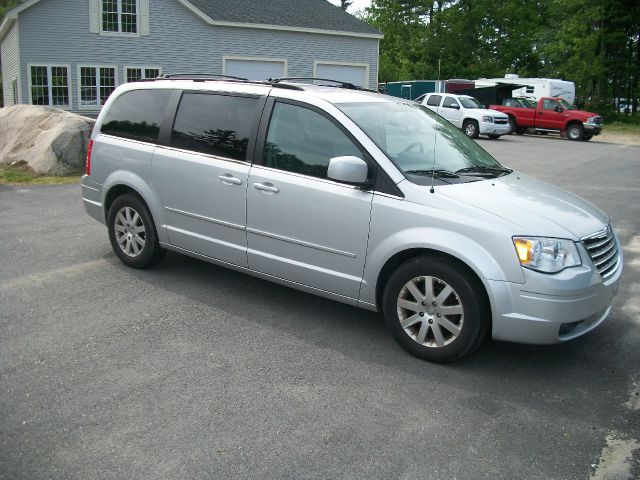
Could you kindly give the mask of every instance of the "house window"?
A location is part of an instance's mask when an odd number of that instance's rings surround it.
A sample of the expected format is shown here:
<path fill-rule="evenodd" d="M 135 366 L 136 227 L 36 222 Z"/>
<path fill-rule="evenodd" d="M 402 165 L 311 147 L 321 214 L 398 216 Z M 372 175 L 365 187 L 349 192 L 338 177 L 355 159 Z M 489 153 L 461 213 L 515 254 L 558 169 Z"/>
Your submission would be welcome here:
<path fill-rule="evenodd" d="M 126 77 L 126 82 L 132 82 L 137 81 L 143 79 L 151 79 L 156 78 L 160 76 L 162 71 L 161 68 L 151 67 L 125 67 Z"/>
<path fill-rule="evenodd" d="M 138 33 L 138 11 L 137 0 L 102 0 L 102 31 L 116 33 L 130 33 L 134 34 Z"/>
<path fill-rule="evenodd" d="M 80 106 L 102 106 L 116 87 L 116 69 L 112 67 L 79 66 L 80 90 Z"/>
<path fill-rule="evenodd" d="M 38 105 L 60 107 L 70 107 L 69 70 L 67 66 L 41 66 L 29 66 L 31 102 L 34 105 Z M 14 93 L 15 102 L 17 103 L 17 81 L 16 83 Z"/>

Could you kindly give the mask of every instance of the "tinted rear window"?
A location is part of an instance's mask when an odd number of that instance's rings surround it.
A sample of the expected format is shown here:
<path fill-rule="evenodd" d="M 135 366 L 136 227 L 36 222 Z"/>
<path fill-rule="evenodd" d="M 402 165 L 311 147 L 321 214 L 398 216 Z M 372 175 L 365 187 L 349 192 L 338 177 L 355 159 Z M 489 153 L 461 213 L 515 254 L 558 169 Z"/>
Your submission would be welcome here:
<path fill-rule="evenodd" d="M 182 98 L 178 110 L 172 134 L 171 145 L 174 147 L 212 155 L 245 161 L 250 132 L 257 113 L 258 98 L 253 98 L 212 94 L 201 94 L 185 93 Z"/>
<path fill-rule="evenodd" d="M 112 135 L 124 138 L 154 143 L 158 142 L 158 136 L 162 119 L 170 95 L 172 90 L 136 90 L 125 93 L 117 98 L 108 111 L 101 127 L 101 133 Z"/>

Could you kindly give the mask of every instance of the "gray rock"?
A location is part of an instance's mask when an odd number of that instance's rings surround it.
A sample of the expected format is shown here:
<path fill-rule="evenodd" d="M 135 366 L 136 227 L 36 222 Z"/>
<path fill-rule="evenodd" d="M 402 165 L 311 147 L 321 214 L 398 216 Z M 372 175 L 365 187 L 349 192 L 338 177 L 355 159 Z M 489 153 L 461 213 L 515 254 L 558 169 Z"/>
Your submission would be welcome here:
<path fill-rule="evenodd" d="M 54 108 L 28 105 L 17 105 L 0 109 L 0 165 L 14 164 L 24 162 L 37 173 L 51 175 L 62 175 L 83 170 L 89 139 L 95 120 Z"/>

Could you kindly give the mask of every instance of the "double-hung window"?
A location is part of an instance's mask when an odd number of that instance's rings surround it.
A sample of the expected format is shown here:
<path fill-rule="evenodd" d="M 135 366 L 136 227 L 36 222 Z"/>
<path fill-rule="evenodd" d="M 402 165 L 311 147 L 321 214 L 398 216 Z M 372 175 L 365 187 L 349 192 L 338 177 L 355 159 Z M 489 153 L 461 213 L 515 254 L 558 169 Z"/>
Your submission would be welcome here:
<path fill-rule="evenodd" d="M 117 86 L 116 67 L 96 66 L 78 66 L 79 88 L 79 103 L 80 107 L 101 107 Z"/>
<path fill-rule="evenodd" d="M 101 0 L 102 16 L 102 32 L 133 34 L 139 33 L 138 22 L 138 15 L 139 9 L 138 4 L 138 0 Z"/>
<path fill-rule="evenodd" d="M 132 67 L 125 67 L 126 82 L 132 82 L 144 79 L 151 79 L 159 77 L 162 73 L 162 69 L 157 67 L 152 67 L 134 66 Z"/>
<path fill-rule="evenodd" d="M 69 67 L 56 65 L 29 65 L 30 95 L 30 102 L 34 105 L 50 106 L 64 108 L 70 107 L 70 90 Z"/>

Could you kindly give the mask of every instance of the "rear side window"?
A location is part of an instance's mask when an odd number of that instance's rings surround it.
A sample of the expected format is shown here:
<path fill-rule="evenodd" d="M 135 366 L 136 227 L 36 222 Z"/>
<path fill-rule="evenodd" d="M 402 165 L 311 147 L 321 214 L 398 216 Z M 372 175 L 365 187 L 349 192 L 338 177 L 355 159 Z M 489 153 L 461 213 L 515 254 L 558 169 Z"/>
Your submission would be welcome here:
<path fill-rule="evenodd" d="M 101 133 L 144 142 L 157 143 L 160 127 L 171 90 L 148 89 L 150 90 L 136 90 L 124 93 L 113 102 L 106 115 L 101 128 Z"/>
<path fill-rule="evenodd" d="M 439 95 L 434 95 L 430 96 L 427 102 L 427 105 L 432 106 L 438 106 L 442 97 Z"/>
<path fill-rule="evenodd" d="M 184 93 L 180 103 L 171 137 L 171 146 L 196 152 L 238 160 L 246 161 L 248 143 L 252 127 L 257 113 L 258 99 L 254 98 L 212 94 Z"/>

